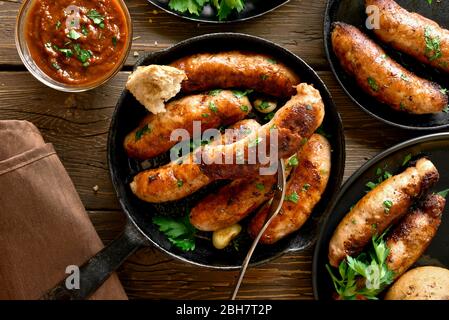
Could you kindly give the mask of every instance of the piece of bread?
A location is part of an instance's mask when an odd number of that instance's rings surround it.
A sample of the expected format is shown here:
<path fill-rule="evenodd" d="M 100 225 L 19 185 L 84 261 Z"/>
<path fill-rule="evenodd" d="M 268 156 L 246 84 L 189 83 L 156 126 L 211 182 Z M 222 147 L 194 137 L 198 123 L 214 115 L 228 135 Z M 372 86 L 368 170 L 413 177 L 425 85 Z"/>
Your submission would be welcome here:
<path fill-rule="evenodd" d="M 386 300 L 449 300 L 449 270 L 444 268 L 429 266 L 424 267 L 418 267 L 407 272 L 398 279 L 392 286 L 387 293 L 385 297 Z"/>
<path fill-rule="evenodd" d="M 130 75 L 126 84 L 126 87 L 144 107 L 153 113 L 158 113 L 165 112 L 165 102 L 174 97 L 181 89 L 181 82 L 187 78 L 187 77 L 184 71 L 169 66 L 153 65 L 139 67 Z"/>

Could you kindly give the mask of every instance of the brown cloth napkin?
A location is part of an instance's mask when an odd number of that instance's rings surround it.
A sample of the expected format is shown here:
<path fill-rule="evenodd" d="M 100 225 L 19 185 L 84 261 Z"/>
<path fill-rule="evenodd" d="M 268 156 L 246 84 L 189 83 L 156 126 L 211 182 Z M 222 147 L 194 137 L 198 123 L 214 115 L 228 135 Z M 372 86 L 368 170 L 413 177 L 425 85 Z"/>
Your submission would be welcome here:
<path fill-rule="evenodd" d="M 68 265 L 81 265 L 92 256 L 102 249 L 103 245 L 88 217 L 73 184 L 54 150 L 52 145 L 45 143 L 37 128 L 31 123 L 24 121 L 0 121 L 0 299 L 37 299 L 67 276 L 65 270 Z M 116 275 L 114 273 L 90 299 L 128 299 Z"/>

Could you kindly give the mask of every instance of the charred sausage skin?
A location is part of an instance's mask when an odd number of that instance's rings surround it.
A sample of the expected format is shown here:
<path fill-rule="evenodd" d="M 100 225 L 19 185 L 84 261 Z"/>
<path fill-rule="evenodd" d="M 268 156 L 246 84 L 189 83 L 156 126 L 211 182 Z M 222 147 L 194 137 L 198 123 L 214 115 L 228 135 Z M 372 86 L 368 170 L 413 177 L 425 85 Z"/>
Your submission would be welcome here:
<path fill-rule="evenodd" d="M 217 53 L 201 53 L 179 59 L 170 65 L 185 71 L 188 79 L 182 83 L 182 90 L 187 93 L 219 88 L 241 88 L 250 89 L 276 97 L 288 98 L 296 93 L 294 87 L 300 83 L 300 79 L 295 73 L 282 63 L 277 61 L 270 56 L 256 53 L 239 51 L 229 51 Z"/>
<path fill-rule="evenodd" d="M 344 70 L 355 79 L 358 85 L 367 93 L 375 98 L 379 101 L 386 104 L 399 111 L 404 111 L 415 114 L 425 114 L 441 112 L 448 104 L 448 97 L 443 92 L 441 87 L 437 84 L 421 78 L 415 75 L 387 56 L 384 50 L 356 27 L 340 22 L 333 24 L 332 39 L 333 50 Z"/>
<path fill-rule="evenodd" d="M 387 267 L 394 272 L 395 279 L 397 278 L 410 268 L 421 256 L 430 244 L 436 233 L 439 227 L 446 201 L 442 196 L 434 194 L 428 194 L 425 198 L 418 206 L 405 215 L 401 220 L 387 236 L 387 247 L 391 250 L 387 259 Z"/>
<path fill-rule="evenodd" d="M 171 133 L 177 129 L 185 129 L 191 136 L 193 132 L 194 121 L 201 121 L 201 132 L 203 132 L 208 129 L 232 124 L 245 118 L 252 108 L 250 103 L 247 97 L 234 94 L 232 91 L 226 90 L 210 94 L 207 93 L 189 96 L 168 103 L 166 107 L 167 112 L 155 114 L 150 114 L 145 117 L 137 128 L 127 135 L 124 142 L 124 147 L 129 157 L 143 160 L 151 158 L 167 151 L 180 141 L 170 141 Z"/>
<path fill-rule="evenodd" d="M 449 30 L 443 28 L 435 22 L 417 13 L 413 13 L 408 11 L 392 0 L 365 0 L 366 6 L 372 5 L 379 7 L 380 19 L 380 27 L 373 30 L 375 34 L 379 39 L 397 50 L 405 53 L 424 63 L 441 70 L 445 72 L 449 72 Z M 435 40 L 439 45 L 433 48 L 426 45 Z"/>
<path fill-rule="evenodd" d="M 281 210 L 268 227 L 261 237 L 260 242 L 264 244 L 273 244 L 288 235 L 300 229 L 307 220 L 318 202 L 328 183 L 331 167 L 331 148 L 329 143 L 326 138 L 318 134 L 314 134 L 305 145 L 298 154 L 299 165 L 292 170 L 291 176 L 287 184 L 286 194 L 291 200 L 284 201 Z M 255 238 L 265 223 L 270 207 L 267 205 L 260 210 L 252 220 L 249 225 L 248 231 L 251 236 Z M 296 199 L 293 195 L 297 195 Z"/>
<path fill-rule="evenodd" d="M 425 193 L 439 178 L 439 174 L 432 162 L 425 158 L 421 158 L 416 163 L 416 165 L 408 168 L 403 172 L 388 179 L 372 190 L 363 197 L 342 220 L 335 231 L 329 244 L 329 261 L 332 266 L 338 267 L 340 262 L 347 256 L 353 256 L 361 252 L 363 248 L 370 240 L 374 234 L 381 234 L 387 227 L 396 222 L 407 213 L 413 202 Z"/>

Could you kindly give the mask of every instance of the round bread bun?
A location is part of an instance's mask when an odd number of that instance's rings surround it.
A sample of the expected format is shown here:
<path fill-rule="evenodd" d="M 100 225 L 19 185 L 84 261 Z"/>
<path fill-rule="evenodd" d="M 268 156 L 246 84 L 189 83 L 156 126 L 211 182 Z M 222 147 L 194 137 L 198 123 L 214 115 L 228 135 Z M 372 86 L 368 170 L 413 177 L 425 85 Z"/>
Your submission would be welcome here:
<path fill-rule="evenodd" d="M 444 268 L 429 266 L 424 267 L 418 267 L 407 272 L 398 279 L 390 288 L 385 297 L 386 300 L 449 300 L 449 270 Z"/>

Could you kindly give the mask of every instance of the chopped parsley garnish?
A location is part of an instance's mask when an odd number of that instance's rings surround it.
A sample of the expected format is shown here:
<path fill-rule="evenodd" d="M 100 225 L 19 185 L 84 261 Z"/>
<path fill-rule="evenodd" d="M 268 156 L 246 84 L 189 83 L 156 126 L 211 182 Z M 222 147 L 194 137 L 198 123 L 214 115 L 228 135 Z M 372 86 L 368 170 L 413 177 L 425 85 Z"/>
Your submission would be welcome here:
<path fill-rule="evenodd" d="M 439 195 L 445 198 L 446 198 L 449 193 L 449 189 L 448 189 L 441 191 L 436 194 Z"/>
<path fill-rule="evenodd" d="M 442 111 L 445 113 L 449 113 L 449 105 L 445 107 Z"/>
<path fill-rule="evenodd" d="M 52 65 L 56 70 L 60 70 L 61 68 L 57 62 L 53 62 Z"/>
<path fill-rule="evenodd" d="M 372 190 L 378 186 L 379 184 L 388 179 L 393 176 L 392 175 L 392 174 L 387 171 L 383 172 L 384 171 L 380 168 L 377 168 L 376 173 L 376 174 L 378 177 L 376 182 L 372 182 L 372 181 L 367 182 L 365 186 Z"/>
<path fill-rule="evenodd" d="M 301 145 L 305 145 L 308 141 L 308 139 L 307 138 L 303 138 L 300 143 Z"/>
<path fill-rule="evenodd" d="M 85 25 L 82 25 L 81 29 L 81 33 L 85 36 L 87 36 L 89 33 L 89 31 Z"/>
<path fill-rule="evenodd" d="M 117 38 L 118 37 L 114 36 L 112 38 L 112 43 L 115 48 L 117 45 Z"/>
<path fill-rule="evenodd" d="M 403 161 L 402 166 L 406 166 L 412 158 L 412 154 L 407 154 L 409 155 L 406 155 Z"/>
<path fill-rule="evenodd" d="M 233 93 L 235 97 L 239 98 L 239 99 L 244 97 L 253 92 L 253 90 L 247 90 L 243 91 L 237 90 L 233 90 Z"/>
<path fill-rule="evenodd" d="M 135 141 L 137 141 L 141 139 L 143 135 L 149 132 L 151 132 L 151 128 L 147 123 L 145 126 L 137 130 L 135 134 Z"/>
<path fill-rule="evenodd" d="M 218 109 L 216 105 L 213 101 L 210 101 L 209 105 L 209 109 L 215 113 L 219 110 Z"/>
<path fill-rule="evenodd" d="M 277 64 L 277 61 L 276 60 L 272 58 L 268 58 L 267 61 L 272 64 Z"/>
<path fill-rule="evenodd" d="M 103 16 L 95 10 L 91 10 L 87 13 L 87 17 L 92 20 L 94 24 L 98 25 L 100 28 L 104 28 L 104 16 Z"/>
<path fill-rule="evenodd" d="M 191 251 L 195 249 L 195 236 L 196 230 L 190 223 L 188 214 L 184 218 L 174 218 L 162 216 L 156 216 L 152 218 L 153 223 L 159 227 L 159 231 L 163 232 L 167 237 L 170 242 L 175 246 L 184 251 Z"/>
<path fill-rule="evenodd" d="M 240 106 L 240 109 L 244 112 L 248 112 L 249 111 L 249 107 L 245 105 L 241 105 L 243 106 Z"/>
<path fill-rule="evenodd" d="M 76 55 L 79 61 L 84 64 L 93 56 L 92 52 L 89 50 L 82 49 L 79 44 L 74 44 L 73 47 Z"/>
<path fill-rule="evenodd" d="M 287 201 L 297 204 L 299 199 L 299 197 L 295 190 L 292 194 L 288 195 L 285 196 L 285 201 Z"/>
<path fill-rule="evenodd" d="M 266 101 L 262 101 L 259 106 L 259 109 L 264 110 L 270 107 L 270 104 Z"/>
<path fill-rule="evenodd" d="M 426 26 L 424 30 L 425 44 L 426 45 L 425 50 L 425 54 L 429 61 L 433 61 L 442 57 L 441 47 L 440 46 L 440 38 L 437 36 L 433 37 L 432 34 L 432 28 L 428 26 Z"/>
<path fill-rule="evenodd" d="M 262 183 L 256 183 L 256 187 L 259 191 L 263 191 L 265 188 L 264 184 Z"/>
<path fill-rule="evenodd" d="M 311 186 L 311 185 L 307 183 L 303 185 L 302 190 L 303 192 L 307 192 Z"/>
<path fill-rule="evenodd" d="M 268 75 L 264 74 L 259 77 L 263 80 L 266 80 L 270 77 Z"/>
<path fill-rule="evenodd" d="M 217 89 L 213 90 L 209 91 L 209 92 L 208 94 L 212 96 L 216 96 L 220 94 L 222 91 L 222 89 Z"/>
<path fill-rule="evenodd" d="M 177 179 L 177 184 L 178 188 L 182 187 L 184 183 L 183 180 L 179 179 L 178 181 Z"/>
<path fill-rule="evenodd" d="M 449 89 L 443 88 L 439 91 L 443 94 L 447 94 L 448 90 Z"/>
<path fill-rule="evenodd" d="M 59 30 L 62 24 L 59 20 L 56 22 L 56 30 Z"/>
<path fill-rule="evenodd" d="M 59 49 L 60 52 L 64 54 L 67 58 L 69 58 L 73 56 L 73 51 L 71 49 L 67 49 L 63 48 L 64 49 Z"/>
<path fill-rule="evenodd" d="M 275 112 L 271 112 L 267 114 L 264 118 L 264 119 L 269 121 L 272 120 L 275 114 Z"/>
<path fill-rule="evenodd" d="M 385 213 L 389 213 L 392 206 L 393 206 L 393 202 L 390 200 L 385 200 L 383 203 Z"/>
<path fill-rule="evenodd" d="M 400 110 L 402 111 L 406 110 L 406 107 L 404 103 L 402 101 L 400 104 Z"/>
<path fill-rule="evenodd" d="M 400 78 L 405 81 L 408 82 L 409 82 L 409 78 L 404 74 L 401 74 Z"/>
<path fill-rule="evenodd" d="M 202 113 L 201 116 L 205 118 L 209 117 L 209 114 L 205 113 Z"/>
<path fill-rule="evenodd" d="M 297 155 L 295 155 L 291 157 L 290 158 L 288 161 L 288 165 L 291 167 L 298 166 L 299 162 L 298 157 L 297 159 Z"/>
<path fill-rule="evenodd" d="M 81 37 L 80 33 L 79 33 L 73 29 L 71 29 L 67 35 L 68 38 L 75 40 L 79 39 Z"/>
<path fill-rule="evenodd" d="M 374 78 L 370 77 L 368 77 L 367 81 L 372 90 L 376 92 L 379 90 L 379 87 L 377 83 Z"/>

